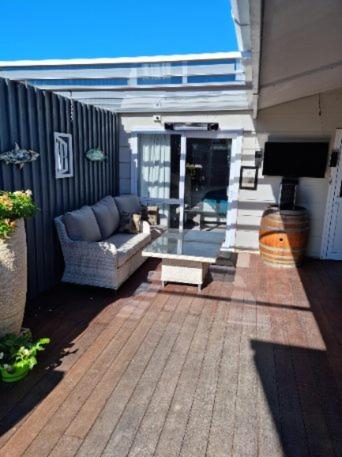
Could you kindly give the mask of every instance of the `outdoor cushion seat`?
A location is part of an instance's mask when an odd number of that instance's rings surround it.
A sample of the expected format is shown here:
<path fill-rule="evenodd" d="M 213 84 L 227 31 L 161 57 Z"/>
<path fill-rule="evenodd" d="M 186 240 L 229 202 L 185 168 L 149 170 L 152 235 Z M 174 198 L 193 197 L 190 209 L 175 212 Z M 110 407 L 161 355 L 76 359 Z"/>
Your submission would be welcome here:
<path fill-rule="evenodd" d="M 142 251 L 146 245 L 150 242 L 151 239 L 149 233 L 140 233 L 136 234 L 126 233 L 114 233 L 106 242 L 112 243 L 115 245 L 117 252 L 117 259 L 118 267 L 120 267 L 126 262 L 135 254 L 139 251 Z"/>
<path fill-rule="evenodd" d="M 116 205 L 113 197 L 107 196 L 95 204 L 91 207 L 94 213 L 101 232 L 102 239 L 107 239 L 118 229 L 120 221 L 120 217 L 119 212 Z"/>
<path fill-rule="evenodd" d="M 139 251 L 141 251 L 150 241 L 150 233 L 127 234 L 129 233 L 116 233 L 110 237 L 106 242 L 113 243 L 117 250 L 117 263 L 118 267 L 120 267 Z"/>

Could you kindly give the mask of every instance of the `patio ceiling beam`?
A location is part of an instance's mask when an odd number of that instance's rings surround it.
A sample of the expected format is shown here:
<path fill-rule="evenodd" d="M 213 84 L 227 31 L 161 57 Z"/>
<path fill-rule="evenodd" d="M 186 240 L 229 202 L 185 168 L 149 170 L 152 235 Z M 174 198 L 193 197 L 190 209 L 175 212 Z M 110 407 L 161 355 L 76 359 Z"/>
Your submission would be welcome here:
<path fill-rule="evenodd" d="M 0 68 L 0 75 L 5 78 L 9 78 L 13 80 L 25 80 L 36 79 L 40 80 L 61 79 L 71 79 L 75 80 L 84 79 L 94 80 L 99 79 L 103 79 L 124 78 L 128 79 L 133 78 L 178 77 L 187 76 L 206 76 L 217 75 L 234 76 L 238 77 L 244 75 L 244 71 L 236 62 L 224 64 L 200 65 L 191 66 L 191 64 L 187 65 L 171 66 L 171 64 L 164 64 L 159 66 L 153 65 L 149 65 L 144 67 L 118 68 L 89 68 L 85 69 L 79 68 L 69 68 L 51 69 L 48 67 L 39 69 L 31 68 Z"/>
<path fill-rule="evenodd" d="M 110 105 L 98 105 L 98 107 L 114 112 L 119 113 L 140 113 L 163 112 L 168 113 L 195 112 L 218 112 L 222 111 L 225 112 L 229 111 L 234 112 L 248 111 L 252 108 L 246 104 L 236 105 L 229 105 L 224 103 L 220 104 L 196 103 L 187 108 L 183 104 L 177 105 L 174 104 L 158 106 L 152 105 L 142 105 L 144 106 L 136 105 L 132 106 Z"/>
<path fill-rule="evenodd" d="M 126 93 L 127 92 L 105 92 L 101 91 L 85 92 L 59 91 L 57 93 L 63 96 L 72 98 L 83 101 L 120 99 L 124 98 L 128 100 L 133 100 L 137 98 L 142 98 L 146 99 L 164 98 L 185 99 L 189 100 L 195 97 L 216 97 L 223 97 L 231 99 L 236 99 L 245 97 L 247 91 L 214 91 L 192 92 L 175 92 L 171 94 L 162 92 L 158 93 L 154 92 L 146 92 L 140 93 L 139 91 Z"/>
<path fill-rule="evenodd" d="M 87 90 L 88 91 L 136 91 L 138 90 L 142 92 L 147 91 L 158 91 L 162 90 L 169 91 L 186 91 L 190 90 L 199 91 L 214 89 L 219 90 L 239 90 L 243 89 L 247 90 L 251 87 L 250 84 L 243 82 L 231 82 L 227 83 L 203 83 L 189 84 L 191 83 L 166 85 L 161 84 L 157 85 L 142 85 L 120 86 L 86 85 L 78 86 L 62 84 L 57 85 L 32 84 L 34 86 L 47 91 L 70 91 L 74 92 Z"/>
<path fill-rule="evenodd" d="M 84 103 L 93 104 L 98 106 L 101 105 L 107 105 L 120 103 L 124 103 L 127 105 L 134 105 L 140 103 L 150 104 L 154 102 L 163 103 L 185 103 L 181 99 L 173 98 L 156 98 L 154 99 L 136 98 L 134 99 L 95 99 L 91 100 L 87 99 L 81 101 Z M 221 103 L 221 101 L 225 103 L 230 103 L 238 105 L 246 104 L 247 98 L 238 98 L 234 99 L 227 97 L 219 97 L 211 98 L 206 97 L 198 98 L 194 98 L 186 101 L 189 103 L 196 103 L 199 99 L 202 103 L 204 101 L 212 103 Z"/>
<path fill-rule="evenodd" d="M 260 109 L 291 101 L 296 99 L 314 95 L 341 87 L 342 75 L 342 61 L 336 63 L 328 64 L 322 68 L 310 70 L 301 74 L 291 76 L 278 81 L 273 82 L 269 84 L 261 86 L 260 91 L 259 105 Z"/>
<path fill-rule="evenodd" d="M 194 93 L 190 97 L 187 93 L 186 102 L 181 93 L 176 97 L 171 94 L 158 94 L 160 93 L 150 94 L 147 98 L 143 94 L 127 97 L 123 94 L 119 96 L 112 95 L 111 97 L 105 98 L 102 92 L 102 98 L 96 98 L 96 92 L 94 92 L 94 96 L 89 98 L 89 92 L 88 97 L 84 98 L 81 93 L 79 100 L 84 103 L 119 112 L 138 112 L 165 111 L 169 112 L 186 111 L 239 111 L 251 109 L 252 103 L 252 92 L 242 92 L 235 94 L 218 92 L 217 94 L 210 92 Z M 73 94 L 72 98 L 78 100 L 77 94 Z M 58 94 L 65 95 L 71 95 L 63 92 Z"/>
<path fill-rule="evenodd" d="M 2 61 L 0 61 L 0 66 L 15 67 L 33 67 L 67 65 L 71 66 L 84 65 L 104 65 L 133 64 L 175 62 L 202 61 L 228 59 L 247 59 L 250 57 L 248 53 L 242 53 L 238 51 L 232 52 L 224 52 L 208 53 L 171 55 L 153 56 L 126 57 L 112 58 L 101 58 L 79 59 L 57 59 L 35 60 Z"/>

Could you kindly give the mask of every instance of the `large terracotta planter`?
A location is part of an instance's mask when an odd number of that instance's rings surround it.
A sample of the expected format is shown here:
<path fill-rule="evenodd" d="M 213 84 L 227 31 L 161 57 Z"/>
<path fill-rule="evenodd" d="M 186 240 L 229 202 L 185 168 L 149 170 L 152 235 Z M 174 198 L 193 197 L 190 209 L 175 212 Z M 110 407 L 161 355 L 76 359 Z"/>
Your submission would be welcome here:
<path fill-rule="evenodd" d="M 27 285 L 27 252 L 25 227 L 23 218 L 16 221 L 16 227 L 7 240 L 0 240 L 0 337 L 8 333 L 19 333 L 22 325 L 26 301 Z"/>

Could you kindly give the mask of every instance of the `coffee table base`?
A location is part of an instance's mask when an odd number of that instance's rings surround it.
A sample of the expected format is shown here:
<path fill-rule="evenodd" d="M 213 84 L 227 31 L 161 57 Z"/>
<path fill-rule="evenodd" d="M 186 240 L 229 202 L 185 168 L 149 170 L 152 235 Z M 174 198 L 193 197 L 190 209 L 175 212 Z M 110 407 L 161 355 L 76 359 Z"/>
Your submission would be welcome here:
<path fill-rule="evenodd" d="M 201 290 L 204 280 L 208 270 L 208 264 L 200 262 L 183 260 L 181 259 L 171 259 L 163 258 L 162 263 L 161 279 L 163 286 L 167 282 L 171 282 L 191 284 L 198 286 L 198 290 Z"/>

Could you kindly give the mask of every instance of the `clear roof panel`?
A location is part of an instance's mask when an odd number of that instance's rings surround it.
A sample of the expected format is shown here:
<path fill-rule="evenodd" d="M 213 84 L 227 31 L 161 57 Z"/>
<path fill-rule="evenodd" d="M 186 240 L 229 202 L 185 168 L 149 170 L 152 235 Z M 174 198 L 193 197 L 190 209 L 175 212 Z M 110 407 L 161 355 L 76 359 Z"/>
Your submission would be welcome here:
<path fill-rule="evenodd" d="M 152 111 L 156 109 L 170 111 L 249 109 L 251 105 L 250 57 L 236 52 L 174 56 L 161 56 L 141 58 L 67 60 L 63 61 L 34 61 L 0 62 L 0 77 L 23 81 L 45 90 L 53 91 L 79 100 L 119 112 L 128 111 Z"/>

